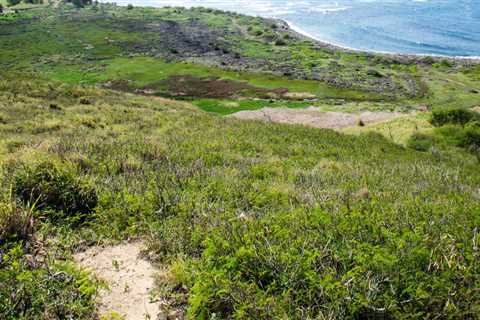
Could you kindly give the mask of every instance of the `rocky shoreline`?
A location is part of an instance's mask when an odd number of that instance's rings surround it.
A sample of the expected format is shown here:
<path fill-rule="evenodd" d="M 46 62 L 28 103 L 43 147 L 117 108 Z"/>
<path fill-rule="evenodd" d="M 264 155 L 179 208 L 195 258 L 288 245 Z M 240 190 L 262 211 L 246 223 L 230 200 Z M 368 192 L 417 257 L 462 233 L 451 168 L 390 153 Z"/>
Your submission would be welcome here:
<path fill-rule="evenodd" d="M 354 54 L 362 54 L 371 57 L 383 57 L 399 63 L 427 63 L 431 64 L 446 61 L 464 66 L 480 64 L 480 57 L 455 56 L 457 57 L 448 56 L 423 54 L 408 54 L 370 51 L 350 48 L 334 44 L 319 40 L 294 27 L 292 24 L 285 20 L 281 19 L 271 19 L 281 26 L 293 36 L 313 42 L 320 48 L 330 50 L 333 52 L 338 51 Z"/>

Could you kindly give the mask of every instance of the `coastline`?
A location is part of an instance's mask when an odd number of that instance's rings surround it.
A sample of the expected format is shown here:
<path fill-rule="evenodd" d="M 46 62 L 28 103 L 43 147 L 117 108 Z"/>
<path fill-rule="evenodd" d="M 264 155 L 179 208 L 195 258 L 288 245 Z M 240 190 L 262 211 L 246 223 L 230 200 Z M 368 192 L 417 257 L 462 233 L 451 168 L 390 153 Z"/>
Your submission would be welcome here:
<path fill-rule="evenodd" d="M 320 47 L 334 51 L 340 51 L 350 53 L 364 54 L 370 56 L 380 56 L 406 62 L 414 61 L 420 63 L 425 63 L 425 58 L 431 58 L 435 62 L 448 61 L 461 64 L 480 64 L 480 56 L 452 56 L 437 54 L 424 54 L 406 53 L 383 51 L 370 50 L 354 48 L 321 39 L 304 30 L 293 23 L 283 18 L 273 17 L 264 17 L 258 14 L 257 17 L 277 22 L 285 27 L 287 31 L 299 38 L 302 38 L 313 42 Z M 157 8 L 161 8 L 166 6 L 145 6 L 143 7 Z M 254 16 L 236 12 L 238 14 L 248 16 Z M 218 10 L 224 12 L 229 12 L 222 10 Z M 121 4 L 119 6 L 127 6 Z"/>
<path fill-rule="evenodd" d="M 287 20 L 279 18 L 273 18 L 277 21 L 280 22 L 287 27 L 289 32 L 299 37 L 312 41 L 323 48 L 326 48 L 335 51 L 339 51 L 351 53 L 360 53 L 375 56 L 379 55 L 399 59 L 412 61 L 420 61 L 426 58 L 431 58 L 436 62 L 444 61 L 445 60 L 460 63 L 467 63 L 480 64 L 480 56 L 451 56 L 435 54 L 421 54 L 399 53 L 384 51 L 365 50 L 353 48 L 317 38 L 317 37 L 309 33 Z"/>

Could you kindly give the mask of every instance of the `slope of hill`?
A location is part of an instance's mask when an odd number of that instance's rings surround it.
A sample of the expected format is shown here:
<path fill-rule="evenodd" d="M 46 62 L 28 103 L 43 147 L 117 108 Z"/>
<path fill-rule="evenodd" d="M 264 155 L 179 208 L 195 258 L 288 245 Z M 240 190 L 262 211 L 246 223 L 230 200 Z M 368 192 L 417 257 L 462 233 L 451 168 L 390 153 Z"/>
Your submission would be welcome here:
<path fill-rule="evenodd" d="M 440 62 L 336 51 L 299 39 L 281 28 L 281 23 L 207 10 L 119 8 L 107 4 L 80 10 L 67 6 L 45 7 L 0 20 L 0 135 L 0 196 L 0 317 L 7 319 L 91 319 L 96 317 L 95 297 L 103 284 L 73 263 L 72 254 L 94 245 L 133 239 L 143 239 L 147 258 L 168 268 L 168 274 L 159 278 L 152 297 L 169 301 L 168 307 L 184 310 L 184 316 L 193 319 L 411 319 L 440 318 L 476 319 L 480 313 L 479 287 L 480 277 L 478 248 L 480 219 L 479 129 L 477 115 L 466 108 L 477 105 L 478 67 L 447 61 Z M 356 136 L 324 129 L 240 120 L 204 112 L 196 105 L 230 102 L 269 102 L 298 108 L 315 104 L 328 110 L 411 110 L 424 103 L 443 111 L 413 116 L 415 121 L 435 124 L 418 128 L 398 145 L 391 135 L 368 132 L 368 127 L 356 127 Z M 296 99 L 287 92 L 310 93 L 315 97 Z M 386 134 L 385 123 L 374 129 Z M 396 123 L 392 130 L 403 130 L 402 123 Z M 328 80 L 337 71 L 339 82 Z M 212 87 L 222 95 L 209 96 Z M 274 38 L 265 38 L 266 27 Z M 378 84 L 390 86 L 377 92 Z"/>

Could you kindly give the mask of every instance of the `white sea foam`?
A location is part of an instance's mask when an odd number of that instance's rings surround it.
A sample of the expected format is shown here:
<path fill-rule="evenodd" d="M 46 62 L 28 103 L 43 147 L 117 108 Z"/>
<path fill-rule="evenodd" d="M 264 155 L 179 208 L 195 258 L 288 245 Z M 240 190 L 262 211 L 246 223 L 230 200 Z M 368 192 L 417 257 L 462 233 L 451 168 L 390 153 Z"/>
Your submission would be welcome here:
<path fill-rule="evenodd" d="M 346 6 L 344 7 L 318 7 L 310 8 L 309 11 L 312 12 L 318 12 L 320 13 L 327 14 L 331 12 L 336 12 L 348 10 L 352 8 L 353 7 Z"/>

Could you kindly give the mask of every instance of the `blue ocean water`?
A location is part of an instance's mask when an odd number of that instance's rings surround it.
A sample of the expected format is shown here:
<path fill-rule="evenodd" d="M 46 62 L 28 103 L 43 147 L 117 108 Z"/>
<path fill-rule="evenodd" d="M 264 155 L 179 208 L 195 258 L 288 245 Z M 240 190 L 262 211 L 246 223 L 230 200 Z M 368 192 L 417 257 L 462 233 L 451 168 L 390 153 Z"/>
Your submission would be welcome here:
<path fill-rule="evenodd" d="M 316 0 L 209 0 L 115 0 L 119 4 L 124 5 L 129 4 L 159 7 L 168 5 L 175 6 L 204 6 L 254 15 L 284 19 L 297 29 L 317 39 L 351 48 L 372 51 L 399 53 L 443 55 L 450 56 L 480 56 L 480 0 Z"/>

